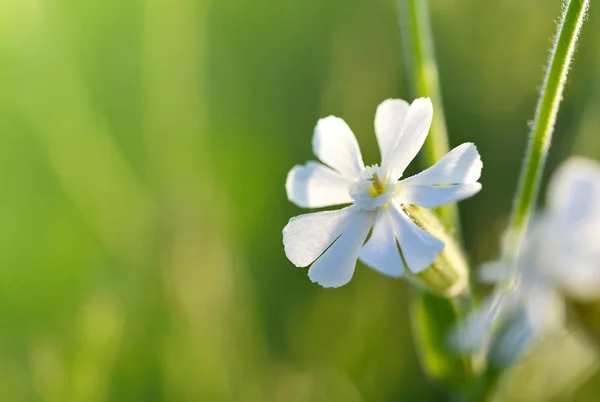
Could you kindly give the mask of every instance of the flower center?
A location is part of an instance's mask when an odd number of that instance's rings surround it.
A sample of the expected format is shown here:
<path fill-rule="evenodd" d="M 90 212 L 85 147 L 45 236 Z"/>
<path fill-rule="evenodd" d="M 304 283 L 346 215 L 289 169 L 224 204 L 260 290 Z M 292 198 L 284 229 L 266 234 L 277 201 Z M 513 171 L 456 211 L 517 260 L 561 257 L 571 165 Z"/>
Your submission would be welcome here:
<path fill-rule="evenodd" d="M 371 197 L 375 198 L 383 194 L 384 194 L 386 186 L 381 180 L 377 174 L 378 173 L 373 173 L 372 177 L 368 180 L 372 182 L 372 186 L 370 190 L 370 193 Z"/>
<path fill-rule="evenodd" d="M 374 210 L 381 206 L 386 204 L 395 194 L 397 182 L 392 179 L 388 171 L 385 167 L 376 165 L 368 166 L 360 173 L 358 179 L 349 187 L 349 193 L 356 205 L 366 210 Z"/>

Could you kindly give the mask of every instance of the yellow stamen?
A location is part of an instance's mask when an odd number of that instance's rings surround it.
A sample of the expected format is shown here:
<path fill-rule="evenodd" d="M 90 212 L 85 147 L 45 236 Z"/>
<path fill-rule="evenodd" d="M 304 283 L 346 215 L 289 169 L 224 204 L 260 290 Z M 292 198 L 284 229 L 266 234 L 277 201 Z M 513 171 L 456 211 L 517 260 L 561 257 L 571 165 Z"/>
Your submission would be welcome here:
<path fill-rule="evenodd" d="M 374 198 L 375 198 L 381 195 L 385 192 L 385 185 L 380 179 L 376 173 L 373 173 L 372 177 L 373 178 L 367 179 L 373 183 L 371 188 L 370 189 L 370 195 Z"/>

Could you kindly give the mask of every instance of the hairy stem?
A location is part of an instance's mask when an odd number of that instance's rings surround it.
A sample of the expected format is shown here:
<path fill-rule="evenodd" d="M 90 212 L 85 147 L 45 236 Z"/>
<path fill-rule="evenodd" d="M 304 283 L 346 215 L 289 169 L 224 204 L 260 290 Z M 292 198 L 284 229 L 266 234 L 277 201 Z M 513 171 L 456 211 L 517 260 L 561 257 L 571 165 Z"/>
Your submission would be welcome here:
<path fill-rule="evenodd" d="M 507 246 L 505 250 L 505 258 L 512 262 L 518 253 L 532 211 L 537 197 L 540 181 L 551 141 L 555 123 L 568 72 L 581 29 L 589 4 L 589 0 L 567 0 L 563 5 L 563 13 L 558 26 L 558 30 L 551 53 L 530 134 L 528 150 L 522 167 L 518 190 L 514 201 L 510 224 L 508 230 Z"/>

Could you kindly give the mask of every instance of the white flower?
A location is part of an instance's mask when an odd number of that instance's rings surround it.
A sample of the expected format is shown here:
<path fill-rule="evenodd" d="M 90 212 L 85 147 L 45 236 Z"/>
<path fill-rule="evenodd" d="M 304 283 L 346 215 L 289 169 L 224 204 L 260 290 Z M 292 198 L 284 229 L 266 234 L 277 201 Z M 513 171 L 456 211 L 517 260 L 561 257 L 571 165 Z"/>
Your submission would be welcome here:
<path fill-rule="evenodd" d="M 558 169 L 549 185 L 546 212 L 539 224 L 537 237 L 547 244 L 539 244 L 539 248 L 550 251 L 545 255 L 541 252 L 540 260 L 548 269 L 548 274 L 560 289 L 571 297 L 583 301 L 597 300 L 600 295 L 600 164 L 592 160 L 574 156 Z"/>
<path fill-rule="evenodd" d="M 513 266 L 515 276 L 513 286 L 495 291 L 478 311 L 471 315 L 458 329 L 450 341 L 459 351 L 472 352 L 486 348 L 493 341 L 496 345 L 496 359 L 504 362 L 511 361 L 533 340 L 562 325 L 565 318 L 565 305 L 562 294 L 583 301 L 589 301 L 600 297 L 600 164 L 581 158 L 572 158 L 561 166 L 553 176 L 548 188 L 546 211 L 537 215 L 530 225 L 522 249 Z M 503 262 L 497 261 L 482 265 L 479 272 L 481 281 L 488 283 L 501 283 L 510 279 L 511 269 Z M 491 332 L 494 323 L 506 328 L 503 334 L 494 341 Z M 504 323 L 513 320 L 508 325 Z"/>
<path fill-rule="evenodd" d="M 339 287 L 349 282 L 353 275 L 357 258 L 381 273 L 393 277 L 400 277 L 406 268 L 416 274 L 427 268 L 437 257 L 444 247 L 444 243 L 417 226 L 404 210 L 403 205 L 410 204 L 431 208 L 472 196 L 482 188 L 478 181 L 482 166 L 476 147 L 470 143 L 462 144 L 451 151 L 432 167 L 416 175 L 399 181 L 406 167 L 415 157 L 425 141 L 431 124 L 433 109 L 429 98 L 418 98 L 410 106 L 406 101 L 390 99 L 381 103 L 377 109 L 375 119 L 375 130 L 382 158 L 381 165 L 365 166 L 354 134 L 343 120 L 332 116 L 319 120 L 314 132 L 312 145 L 314 153 L 324 164 L 313 162 L 296 166 L 287 174 L 286 189 L 289 200 L 301 207 L 316 208 L 345 204 L 353 204 L 338 210 L 311 213 L 292 218 L 283 230 L 283 240 L 286 255 L 296 266 L 305 267 L 311 264 L 308 274 L 311 280 L 325 287 Z M 372 228 L 373 232 L 369 240 L 363 244 Z"/>
<path fill-rule="evenodd" d="M 496 289 L 484 302 L 482 306 L 463 321 L 450 336 L 450 344 L 458 352 L 469 354 L 475 354 L 491 348 L 490 357 L 496 364 L 505 365 L 510 364 L 520 357 L 532 341 L 559 327 L 563 324 L 565 315 L 565 305 L 560 293 L 543 278 L 534 279 L 530 276 L 519 273 L 512 287 Z M 498 263 L 494 270 L 508 271 Z M 492 269 L 493 262 L 483 267 Z"/>

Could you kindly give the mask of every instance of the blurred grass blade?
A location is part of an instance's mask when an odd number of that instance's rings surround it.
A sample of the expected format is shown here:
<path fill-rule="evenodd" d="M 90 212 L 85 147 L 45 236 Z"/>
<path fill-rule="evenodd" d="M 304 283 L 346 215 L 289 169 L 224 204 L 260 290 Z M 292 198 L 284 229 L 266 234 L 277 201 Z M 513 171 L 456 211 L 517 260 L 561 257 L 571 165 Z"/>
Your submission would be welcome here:
<path fill-rule="evenodd" d="M 129 254 L 130 250 L 143 244 L 155 217 L 154 201 L 119 146 L 104 117 L 96 109 L 87 84 L 69 45 L 57 31 L 58 17 L 40 2 L 35 0 L 30 3 L 13 3 L 9 47 L 13 61 L 4 72 L 7 77 L 7 91 L 15 95 L 11 106 L 38 140 L 61 187 L 76 207 L 87 225 L 111 254 L 121 256 Z M 47 50 L 35 53 L 35 59 L 31 59 L 30 48 Z"/>
<path fill-rule="evenodd" d="M 425 167 L 433 165 L 449 151 L 449 143 L 443 107 L 437 66 L 436 61 L 427 0 L 399 0 L 399 21 L 402 32 L 403 47 L 405 51 L 406 67 L 409 73 L 409 82 L 412 87 L 412 97 L 430 97 L 433 104 L 434 111 L 431 129 L 428 137 L 422 149 L 422 160 Z M 439 214 L 447 228 L 459 231 L 459 217 L 457 205 L 453 203 L 439 208 Z"/>
<path fill-rule="evenodd" d="M 399 17 L 406 62 L 414 97 L 430 97 L 434 107 L 433 121 L 429 135 L 422 150 L 423 164 L 427 167 L 433 165 L 449 151 L 449 145 L 437 68 L 427 0 L 399 0 Z M 446 336 L 465 312 L 455 308 L 455 303 L 459 303 L 458 299 L 439 298 L 426 292 L 421 292 L 413 297 L 410 314 L 414 341 L 423 369 L 430 378 L 462 393 L 468 392 L 478 377 L 474 370 L 474 360 L 468 357 L 462 358 L 452 354 L 446 346 Z M 457 205 L 453 203 L 438 209 L 437 212 L 446 228 L 457 235 L 460 241 L 460 221 Z M 471 299 L 470 290 L 460 298 Z"/>
<path fill-rule="evenodd" d="M 425 292 L 420 292 L 412 298 L 410 316 L 415 346 L 423 369 L 428 377 L 447 386 L 448 388 L 463 394 L 472 392 L 478 377 L 474 370 L 474 360 L 468 357 L 463 358 L 452 354 L 446 344 L 446 336 L 465 312 L 457 309 L 455 303 L 459 303 L 459 299 L 440 298 Z M 399 0 L 399 18 L 406 61 L 413 97 L 430 97 L 433 104 L 434 110 L 431 130 L 422 150 L 422 160 L 425 167 L 433 165 L 449 151 L 449 143 L 442 102 L 427 0 Z M 437 212 L 445 227 L 450 231 L 455 233 L 460 241 L 460 221 L 457 205 L 453 203 L 439 208 Z M 470 290 L 460 298 L 471 299 Z"/>
<path fill-rule="evenodd" d="M 518 190 L 514 202 L 508 233 L 506 252 L 506 258 L 513 259 L 518 253 L 521 241 L 527 227 L 528 221 L 536 201 L 540 181 L 551 141 L 555 123 L 567 76 L 581 29 L 589 6 L 589 0 L 570 0 L 563 4 L 563 11 L 547 68 L 530 135 L 528 150 L 522 168 Z"/>
<path fill-rule="evenodd" d="M 209 4 L 205 1 L 177 0 L 166 3 L 158 0 L 145 0 L 143 4 L 144 26 L 143 35 L 144 147 L 151 186 L 157 196 L 163 225 L 161 232 L 163 247 L 160 251 L 160 270 L 166 292 L 166 306 L 170 325 L 161 339 L 161 355 L 166 364 L 163 386 L 166 400 L 264 400 L 261 381 L 266 381 L 268 364 L 264 359 L 264 339 L 255 319 L 252 290 L 244 262 L 231 235 L 230 203 L 218 182 L 208 143 L 206 81 L 205 74 L 208 67 L 207 42 Z"/>
<path fill-rule="evenodd" d="M 532 350 L 530 355 L 503 375 L 500 379 L 496 393 L 491 397 L 490 401 L 520 401 L 524 400 L 539 401 L 556 401 L 571 400 L 575 391 L 595 374 L 600 367 L 599 360 L 600 356 L 597 349 L 582 331 L 570 328 L 562 330 L 544 339 Z"/>
<path fill-rule="evenodd" d="M 144 23 L 142 55 L 143 64 L 144 142 L 150 184 L 159 196 L 172 191 L 177 192 L 175 199 L 196 196 L 210 176 L 210 163 L 205 136 L 206 132 L 205 94 L 206 90 L 204 83 L 205 50 L 206 12 L 207 5 L 202 1 L 179 0 L 167 6 L 162 1 L 148 0 L 143 3 Z"/>

